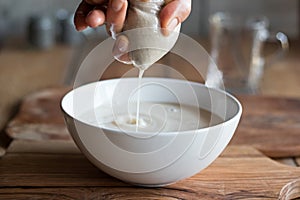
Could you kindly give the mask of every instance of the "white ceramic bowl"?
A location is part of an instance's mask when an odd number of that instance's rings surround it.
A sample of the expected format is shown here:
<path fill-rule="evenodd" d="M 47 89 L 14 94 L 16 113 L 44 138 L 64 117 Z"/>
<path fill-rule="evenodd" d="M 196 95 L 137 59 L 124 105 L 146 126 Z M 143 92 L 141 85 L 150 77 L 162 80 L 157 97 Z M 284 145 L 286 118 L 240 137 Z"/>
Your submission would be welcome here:
<path fill-rule="evenodd" d="M 124 78 L 96 82 L 81 86 L 67 93 L 62 100 L 61 105 L 69 131 L 77 145 L 84 155 L 96 166 L 103 171 L 117 178 L 135 185 L 150 186 L 160 186 L 170 184 L 194 175 L 202 170 L 212 163 L 221 153 L 230 141 L 239 122 L 241 116 L 242 110 L 241 104 L 232 95 L 220 90 L 208 88 L 202 84 L 182 80 L 159 78 L 143 78 L 142 83 L 143 87 L 140 94 L 141 101 L 176 103 L 191 105 L 207 110 L 217 115 L 223 119 L 222 123 L 205 128 L 194 130 L 178 132 L 168 132 L 151 135 L 150 133 L 126 133 L 113 129 L 105 129 L 91 124 L 81 117 L 83 113 L 100 105 L 105 104 L 110 104 L 114 101 L 126 102 L 137 88 L 137 78 Z"/>

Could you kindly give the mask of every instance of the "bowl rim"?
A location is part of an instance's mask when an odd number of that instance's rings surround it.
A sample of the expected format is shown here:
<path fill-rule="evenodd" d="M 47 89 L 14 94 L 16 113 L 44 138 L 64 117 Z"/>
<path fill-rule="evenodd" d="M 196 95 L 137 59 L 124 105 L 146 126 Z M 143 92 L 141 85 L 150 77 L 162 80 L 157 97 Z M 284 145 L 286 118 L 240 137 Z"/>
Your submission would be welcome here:
<path fill-rule="evenodd" d="M 188 83 L 196 86 L 205 87 L 209 89 L 210 90 L 214 90 L 223 94 L 233 100 L 233 101 L 237 106 L 237 112 L 230 118 L 220 123 L 206 127 L 198 129 L 182 131 L 159 132 L 161 136 L 162 135 L 169 136 L 167 135 L 182 134 L 195 133 L 204 131 L 208 131 L 208 129 L 217 127 L 222 126 L 225 124 L 230 123 L 237 118 L 240 119 L 241 114 L 243 109 L 241 104 L 238 99 L 228 92 L 223 90 L 219 88 L 212 88 L 205 85 L 205 84 L 193 81 L 178 79 L 173 78 L 151 77 L 143 77 L 142 81 L 143 80 L 160 80 L 170 82 L 175 82 L 179 83 L 188 82 Z M 91 85 L 108 82 L 113 82 L 117 81 L 121 79 L 132 80 L 136 80 L 139 78 L 137 77 L 124 77 L 120 78 L 115 78 L 97 81 L 84 84 L 76 88 L 73 88 L 63 96 L 60 103 L 60 107 L 63 113 L 73 120 L 87 125 L 93 127 L 104 130 L 105 133 L 109 132 L 117 134 L 124 134 L 124 131 L 120 130 L 105 128 L 106 127 L 97 126 L 92 124 L 76 118 L 67 112 L 63 105 L 64 102 L 68 95 L 72 95 L 70 94 L 74 92 L 74 90 L 84 87 L 87 87 Z M 126 131 L 126 135 L 134 137 L 140 134 L 144 134 L 142 136 L 153 135 L 153 133 L 138 131 L 140 132 L 130 131 Z"/>

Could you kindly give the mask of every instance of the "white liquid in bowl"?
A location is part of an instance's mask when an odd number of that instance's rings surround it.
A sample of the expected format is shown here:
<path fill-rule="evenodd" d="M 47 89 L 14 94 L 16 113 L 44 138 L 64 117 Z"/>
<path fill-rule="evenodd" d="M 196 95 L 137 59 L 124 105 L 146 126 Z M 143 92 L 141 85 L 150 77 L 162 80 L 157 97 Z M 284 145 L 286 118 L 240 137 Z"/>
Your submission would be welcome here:
<path fill-rule="evenodd" d="M 144 102 L 140 102 L 139 110 L 138 131 L 141 132 L 149 132 L 153 133 L 158 132 L 166 132 L 183 131 L 194 130 L 207 127 L 221 123 L 222 119 L 214 114 L 205 110 L 189 105 L 181 105 L 174 103 L 164 103 Z M 91 125 L 109 129 L 127 131 L 133 132 L 137 131 L 136 106 L 136 102 L 131 102 L 127 105 L 110 107 L 108 106 L 100 106 L 86 112 L 79 117 L 83 121 Z"/>

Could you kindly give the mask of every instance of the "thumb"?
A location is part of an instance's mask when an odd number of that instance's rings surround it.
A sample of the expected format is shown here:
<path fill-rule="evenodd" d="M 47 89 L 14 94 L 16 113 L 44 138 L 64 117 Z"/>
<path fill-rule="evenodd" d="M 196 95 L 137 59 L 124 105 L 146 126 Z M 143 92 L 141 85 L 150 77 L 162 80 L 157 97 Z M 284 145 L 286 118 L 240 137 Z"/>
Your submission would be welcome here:
<path fill-rule="evenodd" d="M 191 11 L 191 0 L 173 0 L 166 4 L 161 11 L 160 14 L 161 27 L 164 29 L 168 29 L 169 31 L 173 31 L 177 26 L 179 24 L 183 22 L 189 15 Z"/>

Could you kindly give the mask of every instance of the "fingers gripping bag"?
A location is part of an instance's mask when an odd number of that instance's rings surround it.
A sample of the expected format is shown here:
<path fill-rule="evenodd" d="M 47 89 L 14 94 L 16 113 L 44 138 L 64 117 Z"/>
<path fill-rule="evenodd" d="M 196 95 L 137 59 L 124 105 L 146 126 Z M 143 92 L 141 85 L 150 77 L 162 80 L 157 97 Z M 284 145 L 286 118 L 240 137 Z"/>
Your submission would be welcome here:
<path fill-rule="evenodd" d="M 126 18 L 122 32 L 115 37 L 121 37 L 129 41 L 129 47 L 128 51 L 114 55 L 117 60 L 124 63 L 129 64 L 133 64 L 134 66 L 144 70 L 146 69 L 163 57 L 164 55 L 168 53 L 175 44 L 178 38 L 181 26 L 181 23 L 173 30 L 162 29 L 159 17 L 159 14 L 162 8 L 170 1 L 160 0 L 129 0 L 129 4 Z"/>

